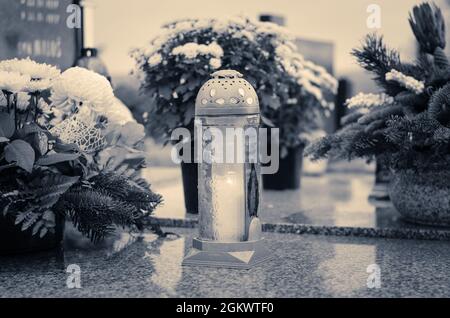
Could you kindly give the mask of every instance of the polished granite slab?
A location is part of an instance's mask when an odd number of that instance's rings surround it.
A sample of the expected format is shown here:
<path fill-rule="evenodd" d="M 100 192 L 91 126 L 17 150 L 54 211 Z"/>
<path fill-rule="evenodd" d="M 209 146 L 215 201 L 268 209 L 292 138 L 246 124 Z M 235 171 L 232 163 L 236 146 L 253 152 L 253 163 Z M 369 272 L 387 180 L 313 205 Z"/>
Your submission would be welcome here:
<path fill-rule="evenodd" d="M 356 171 L 349 169 L 349 165 L 342 165 L 321 176 L 303 176 L 301 189 L 294 191 L 264 191 L 260 217 L 266 223 L 264 227 L 266 231 L 319 234 L 369 236 L 392 238 L 408 238 L 450 240 L 450 228 L 420 226 L 403 221 L 401 217 L 389 201 L 368 199 L 373 189 L 374 183 L 374 174 L 365 172 L 360 169 Z M 156 167 L 145 170 L 145 177 L 152 182 L 154 190 L 163 195 L 165 203 L 155 211 L 155 216 L 161 219 L 166 226 L 172 226 L 193 227 L 197 221 L 197 216 L 185 213 L 180 169 L 176 167 Z"/>
<path fill-rule="evenodd" d="M 191 243 L 196 231 L 192 229 L 169 228 L 165 231 L 175 232 L 180 236 L 161 239 L 152 234 L 133 236 L 123 233 L 99 246 L 94 247 L 86 241 L 66 239 L 64 251 L 0 258 L 0 297 L 231 297 L 393 297 L 450 297 L 450 246 L 448 242 L 344 237 L 266 233 L 267 246 L 272 254 L 272 258 L 263 264 L 248 271 L 210 268 L 182 267 L 181 262 Z M 69 274 L 65 271 L 70 264 L 79 265 L 81 272 L 81 289 L 69 289 L 66 284 Z M 379 265 L 381 288 L 369 288 L 367 282 L 369 275 L 367 268 L 374 264 Z"/>

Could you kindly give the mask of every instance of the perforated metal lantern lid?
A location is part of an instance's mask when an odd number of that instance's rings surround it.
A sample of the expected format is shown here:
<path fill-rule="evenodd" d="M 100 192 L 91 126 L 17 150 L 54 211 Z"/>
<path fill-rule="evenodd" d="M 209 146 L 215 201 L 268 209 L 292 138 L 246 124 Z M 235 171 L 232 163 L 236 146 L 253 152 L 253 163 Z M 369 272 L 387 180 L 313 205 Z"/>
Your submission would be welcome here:
<path fill-rule="evenodd" d="M 260 114 L 258 98 L 256 92 L 250 83 L 244 79 L 242 74 L 233 70 L 222 70 L 211 74 L 212 78 L 205 83 L 201 88 L 196 99 L 196 116 L 211 116 Z"/>

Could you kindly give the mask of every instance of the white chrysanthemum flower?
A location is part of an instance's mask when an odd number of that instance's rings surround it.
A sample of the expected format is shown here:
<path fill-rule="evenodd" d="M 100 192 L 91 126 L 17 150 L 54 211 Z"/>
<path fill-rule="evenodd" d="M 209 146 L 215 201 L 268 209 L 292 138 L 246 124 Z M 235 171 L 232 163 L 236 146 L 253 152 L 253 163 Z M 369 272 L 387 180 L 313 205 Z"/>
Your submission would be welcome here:
<path fill-rule="evenodd" d="M 214 42 L 211 42 L 207 47 L 208 50 L 207 51 L 208 53 L 217 58 L 219 58 L 223 57 L 224 53 L 223 49 L 222 48 L 218 43 Z"/>
<path fill-rule="evenodd" d="M 305 78 L 299 81 L 299 83 L 302 87 L 302 90 L 306 93 L 312 95 L 324 106 L 328 106 L 328 102 L 324 100 L 322 90 L 319 88 L 315 86 L 309 81 Z"/>
<path fill-rule="evenodd" d="M 60 75 L 60 70 L 54 66 L 49 65 L 44 63 L 37 63 L 29 58 L 21 59 L 14 58 L 16 59 L 6 60 L 0 62 L 0 70 L 12 72 L 16 72 L 21 74 L 28 75 L 34 80 L 49 79 L 55 78 Z"/>
<path fill-rule="evenodd" d="M 322 105 L 326 108 L 329 108 L 327 101 L 323 99 L 323 95 L 322 91 L 328 90 L 334 94 L 337 90 L 338 83 L 336 79 L 327 72 L 324 68 L 304 59 L 304 57 L 298 52 L 294 43 L 290 41 L 285 41 L 281 43 L 276 43 L 275 53 L 276 55 L 276 59 L 287 74 L 296 79 L 299 84 L 303 86 L 304 92 L 308 92 L 317 98 Z"/>
<path fill-rule="evenodd" d="M 116 99 L 116 101 L 106 115 L 110 124 L 114 124 L 123 125 L 129 122 L 135 122 L 135 120 L 131 112 L 126 105 L 123 104 L 120 100 Z"/>
<path fill-rule="evenodd" d="M 368 108 L 376 106 L 393 104 L 395 101 L 393 97 L 388 95 L 384 93 L 378 94 L 374 94 L 368 93 L 370 94 L 359 93 L 359 94 L 347 100 L 346 103 L 347 107 L 350 108 L 361 107 Z"/>
<path fill-rule="evenodd" d="M 337 93 L 338 83 L 338 81 L 330 74 L 329 74 L 325 68 L 310 61 L 303 60 L 303 64 L 306 69 L 308 69 L 313 72 L 315 78 L 314 82 L 325 89 L 326 89 L 330 90 L 333 94 Z"/>
<path fill-rule="evenodd" d="M 408 76 L 394 69 L 393 68 L 390 72 L 386 73 L 385 78 L 388 81 L 394 81 L 405 88 L 417 94 L 421 94 L 423 92 L 425 87 L 424 82 L 418 80 L 410 76 Z"/>
<path fill-rule="evenodd" d="M 276 47 L 275 52 L 281 59 L 291 58 L 293 54 L 293 51 L 291 47 L 287 45 L 283 44 Z"/>
<path fill-rule="evenodd" d="M 153 55 L 149 58 L 148 62 L 151 67 L 156 66 L 158 65 L 162 62 L 162 58 L 161 54 L 158 53 Z"/>
<path fill-rule="evenodd" d="M 52 81 L 49 79 L 43 79 L 39 80 L 32 80 L 24 87 L 24 91 L 27 92 L 33 93 L 36 92 L 41 92 L 50 88 L 52 84 Z"/>
<path fill-rule="evenodd" d="M 206 55 L 204 56 L 210 55 L 216 58 L 221 58 L 224 53 L 222 47 L 215 42 L 208 44 L 210 45 L 199 44 L 192 42 L 190 42 L 183 45 L 175 47 L 172 51 L 172 55 L 182 55 L 188 59 L 193 59 L 200 55 Z"/>
<path fill-rule="evenodd" d="M 4 71 L 0 71 L 0 90 L 3 90 L 14 93 L 17 93 L 21 91 L 28 85 L 32 78 L 28 75 L 23 75 L 17 72 Z"/>
<path fill-rule="evenodd" d="M 65 71 L 61 75 L 53 84 L 50 98 L 54 106 L 68 110 L 74 105 L 87 105 L 100 114 L 103 114 L 114 101 L 114 97 L 113 90 L 109 81 L 103 76 L 92 71 L 78 67 L 74 67 Z"/>
<path fill-rule="evenodd" d="M 30 103 L 30 95 L 27 93 L 23 92 L 19 92 L 17 95 L 17 109 L 21 111 L 24 111 L 29 107 Z"/>
<path fill-rule="evenodd" d="M 6 60 L 0 62 L 0 70 L 18 73 L 22 75 L 29 76 L 31 80 L 23 89 L 24 91 L 32 93 L 45 90 L 50 88 L 52 80 L 53 80 L 60 75 L 60 70 L 57 68 L 48 64 L 38 63 L 34 61 L 29 58 L 23 59 L 16 59 Z"/>
<path fill-rule="evenodd" d="M 172 54 L 175 55 L 183 55 L 187 58 L 189 59 L 193 59 L 196 58 L 199 52 L 198 47 L 199 46 L 197 43 L 189 42 L 191 43 L 187 43 L 181 46 L 176 47 L 172 50 Z"/>
<path fill-rule="evenodd" d="M 210 59 L 209 63 L 212 69 L 219 69 L 222 65 L 222 63 L 220 59 L 216 58 L 211 58 L 213 59 Z"/>

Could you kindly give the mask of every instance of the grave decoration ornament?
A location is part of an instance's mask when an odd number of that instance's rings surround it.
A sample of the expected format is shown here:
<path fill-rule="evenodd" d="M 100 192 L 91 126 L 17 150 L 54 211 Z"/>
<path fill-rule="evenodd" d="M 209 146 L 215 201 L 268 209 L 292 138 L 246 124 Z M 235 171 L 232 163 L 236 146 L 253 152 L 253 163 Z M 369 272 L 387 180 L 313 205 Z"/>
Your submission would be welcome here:
<path fill-rule="evenodd" d="M 351 111 L 343 120 L 344 128 L 333 135 L 329 135 L 308 147 L 307 154 L 316 159 L 330 156 L 344 159 L 363 158 L 372 159 L 376 156 L 393 171 L 393 179 L 389 188 L 390 197 L 394 205 L 403 218 L 411 222 L 433 225 L 450 225 L 450 206 L 448 198 L 450 190 L 450 63 L 444 51 L 446 44 L 445 23 L 441 11 L 435 4 L 423 3 L 413 8 L 409 20 L 413 32 L 420 48 L 416 64 L 402 62 L 398 52 L 386 46 L 382 37 L 368 34 L 361 48 L 352 51 L 361 66 L 374 74 L 374 79 L 383 91 L 378 94 L 359 94 L 346 102 Z"/>
<path fill-rule="evenodd" d="M 202 86 L 197 96 L 195 121 L 196 141 L 199 145 L 194 148 L 201 154 L 198 175 L 199 224 L 199 237 L 193 239 L 193 248 L 184 260 L 183 265 L 199 265 L 238 268 L 249 268 L 267 259 L 269 254 L 264 245 L 264 240 L 261 236 L 262 228 L 258 215 L 261 187 L 258 158 L 258 131 L 260 123 L 259 101 L 255 90 L 237 71 L 223 70 L 212 74 L 212 78 Z"/>
<path fill-rule="evenodd" d="M 123 123 L 114 110 L 113 91 L 106 78 L 83 68 L 71 68 L 62 73 L 53 66 L 37 63 L 29 59 L 0 61 L 0 252 L 13 252 L 33 250 L 53 247 L 61 241 L 65 219 L 70 220 L 80 232 L 96 243 L 119 227 L 142 230 L 148 222 L 148 217 L 161 201 L 161 197 L 151 191 L 149 184 L 139 177 L 139 170 L 144 166 L 146 157 L 142 149 L 145 128 L 135 122 Z M 156 224 L 153 229 L 160 231 Z"/>

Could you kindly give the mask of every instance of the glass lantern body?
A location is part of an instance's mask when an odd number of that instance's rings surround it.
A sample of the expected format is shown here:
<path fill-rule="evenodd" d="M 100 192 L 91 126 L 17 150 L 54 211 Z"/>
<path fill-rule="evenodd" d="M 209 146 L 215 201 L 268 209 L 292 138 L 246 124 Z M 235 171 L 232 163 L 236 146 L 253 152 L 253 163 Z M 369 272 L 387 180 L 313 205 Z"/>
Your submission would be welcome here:
<path fill-rule="evenodd" d="M 227 242 L 240 242 L 247 241 L 249 225 L 252 217 L 257 217 L 260 204 L 260 180 L 258 150 L 258 141 L 259 115 L 212 116 L 196 116 L 196 131 L 202 137 L 198 139 L 202 144 L 200 149 L 202 158 L 199 165 L 199 174 L 198 191 L 200 226 L 200 239 L 205 240 Z"/>

